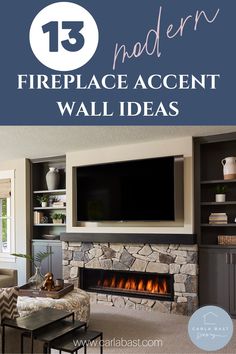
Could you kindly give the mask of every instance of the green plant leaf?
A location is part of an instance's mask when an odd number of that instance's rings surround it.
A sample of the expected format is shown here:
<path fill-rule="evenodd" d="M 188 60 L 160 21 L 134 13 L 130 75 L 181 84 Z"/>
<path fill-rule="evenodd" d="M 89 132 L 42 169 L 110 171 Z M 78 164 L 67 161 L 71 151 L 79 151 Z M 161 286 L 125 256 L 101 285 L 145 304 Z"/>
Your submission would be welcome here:
<path fill-rule="evenodd" d="M 11 255 L 14 256 L 27 259 L 33 262 L 34 260 L 32 257 L 32 256 L 25 254 L 12 253 Z"/>
<path fill-rule="evenodd" d="M 227 186 L 225 185 L 217 185 L 215 189 L 216 194 L 225 194 L 227 191 Z"/>
<path fill-rule="evenodd" d="M 49 256 L 53 254 L 53 252 L 39 252 L 33 257 L 29 255 L 25 254 L 22 254 L 14 253 L 11 255 L 22 258 L 27 259 L 33 263 L 36 268 L 37 264 L 40 266 L 43 260 Z"/>
<path fill-rule="evenodd" d="M 54 213 L 52 216 L 53 219 L 58 220 L 64 220 L 65 216 L 65 214 L 59 213 Z"/>
<path fill-rule="evenodd" d="M 37 196 L 36 200 L 37 198 L 37 202 L 38 200 L 41 204 L 43 202 L 48 202 L 49 200 L 49 195 L 45 194 L 44 194 L 40 196 Z"/>
<path fill-rule="evenodd" d="M 53 252 L 39 252 L 35 255 L 34 260 L 34 262 L 40 263 L 40 265 L 42 261 L 49 256 L 53 254 Z"/>

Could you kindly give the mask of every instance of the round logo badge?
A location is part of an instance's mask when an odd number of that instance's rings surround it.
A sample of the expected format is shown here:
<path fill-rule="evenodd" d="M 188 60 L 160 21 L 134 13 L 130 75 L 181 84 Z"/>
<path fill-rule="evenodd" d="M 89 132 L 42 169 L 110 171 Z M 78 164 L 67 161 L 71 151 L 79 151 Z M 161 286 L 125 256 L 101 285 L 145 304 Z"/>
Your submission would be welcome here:
<path fill-rule="evenodd" d="M 206 351 L 216 351 L 226 346 L 229 342 L 233 334 L 233 323 L 230 317 L 226 311 L 219 307 L 215 306 L 206 306 L 201 308 L 194 312 L 189 321 L 188 327 L 188 331 L 191 341 L 199 348 Z"/>
<path fill-rule="evenodd" d="M 81 6 L 77 4 L 69 2 L 58 2 L 50 5 L 41 10 L 36 16 L 33 21 L 30 30 L 29 37 L 31 48 L 35 56 L 42 64 L 51 69 L 59 71 L 69 71 L 77 69 L 83 66 L 92 58 L 96 51 L 99 39 L 99 34 L 97 25 L 91 14 Z"/>

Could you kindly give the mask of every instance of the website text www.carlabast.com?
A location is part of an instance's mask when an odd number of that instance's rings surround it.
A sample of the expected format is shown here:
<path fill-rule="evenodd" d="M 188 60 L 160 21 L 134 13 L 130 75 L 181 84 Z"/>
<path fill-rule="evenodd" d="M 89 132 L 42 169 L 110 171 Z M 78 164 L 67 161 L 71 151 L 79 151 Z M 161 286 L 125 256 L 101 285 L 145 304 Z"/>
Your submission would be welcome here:
<path fill-rule="evenodd" d="M 94 347 L 102 345 L 103 347 L 108 348 L 112 347 L 115 348 L 128 348 L 126 347 L 133 348 L 146 348 L 155 347 L 162 348 L 164 343 L 162 339 L 156 338 L 158 339 L 126 339 L 122 337 L 120 338 L 112 337 L 114 338 L 99 340 L 99 339 L 92 341 L 85 341 L 78 339 L 74 338 L 73 343 L 75 347 L 87 345 Z"/>

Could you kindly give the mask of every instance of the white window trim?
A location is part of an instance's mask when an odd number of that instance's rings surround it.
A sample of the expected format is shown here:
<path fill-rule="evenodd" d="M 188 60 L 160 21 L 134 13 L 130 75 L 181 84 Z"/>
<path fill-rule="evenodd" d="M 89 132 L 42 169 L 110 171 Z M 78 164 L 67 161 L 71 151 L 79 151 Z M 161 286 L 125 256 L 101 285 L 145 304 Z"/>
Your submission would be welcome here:
<path fill-rule="evenodd" d="M 0 262 L 16 262 L 16 257 L 10 255 L 15 252 L 15 202 L 15 170 L 7 170 L 5 171 L 0 171 L 0 179 L 10 179 L 11 181 L 11 228 L 9 241 L 10 245 L 9 250 L 10 248 L 10 253 L 0 252 Z"/>

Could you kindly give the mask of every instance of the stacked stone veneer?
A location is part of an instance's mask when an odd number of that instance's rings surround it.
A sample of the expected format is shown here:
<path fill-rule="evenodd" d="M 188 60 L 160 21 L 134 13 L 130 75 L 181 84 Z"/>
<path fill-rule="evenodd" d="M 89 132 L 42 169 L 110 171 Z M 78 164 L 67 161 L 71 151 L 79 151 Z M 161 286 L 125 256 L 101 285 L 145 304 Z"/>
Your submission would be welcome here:
<path fill-rule="evenodd" d="M 178 245 L 172 244 L 166 245 L 144 244 L 120 244 L 104 243 L 100 244 L 96 243 L 63 242 L 63 269 L 64 279 L 79 286 L 79 267 L 120 270 L 139 271 L 144 272 L 167 273 L 174 275 L 174 301 L 163 301 L 105 294 L 90 293 L 92 302 L 96 302 L 118 307 L 125 307 L 137 309 L 152 310 L 157 310 L 162 312 L 189 315 L 193 313 L 198 305 L 197 287 L 198 281 L 197 277 L 198 267 L 198 254 L 196 245 Z"/>

